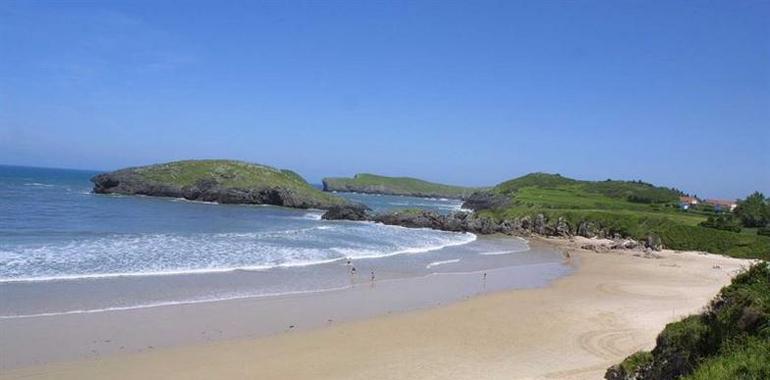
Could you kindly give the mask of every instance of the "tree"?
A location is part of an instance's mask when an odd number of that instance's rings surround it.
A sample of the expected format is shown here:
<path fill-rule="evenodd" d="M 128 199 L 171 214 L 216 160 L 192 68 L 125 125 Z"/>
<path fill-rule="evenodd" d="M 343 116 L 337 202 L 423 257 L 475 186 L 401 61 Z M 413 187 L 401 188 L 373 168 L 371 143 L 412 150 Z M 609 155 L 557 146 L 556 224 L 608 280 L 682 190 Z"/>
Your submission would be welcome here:
<path fill-rule="evenodd" d="M 735 210 L 735 214 L 741 221 L 744 227 L 763 227 L 769 223 L 770 223 L 770 205 L 768 205 L 768 201 L 761 192 L 755 192 L 748 196 L 744 201 L 740 202 Z"/>

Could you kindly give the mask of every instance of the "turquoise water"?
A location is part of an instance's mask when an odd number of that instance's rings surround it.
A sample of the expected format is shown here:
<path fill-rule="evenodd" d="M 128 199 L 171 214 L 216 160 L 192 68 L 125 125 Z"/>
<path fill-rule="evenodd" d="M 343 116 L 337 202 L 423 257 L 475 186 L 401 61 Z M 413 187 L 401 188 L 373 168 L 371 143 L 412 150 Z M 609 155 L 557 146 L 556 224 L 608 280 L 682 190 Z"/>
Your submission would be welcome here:
<path fill-rule="evenodd" d="M 267 206 L 222 205 L 193 202 L 177 199 L 92 194 L 89 179 L 97 172 L 0 166 L 0 281 L 31 280 L 227 271 L 239 269 L 262 269 L 320 264 L 348 258 L 359 259 L 429 251 L 474 240 L 474 235 L 402 228 L 366 223 L 320 221 L 321 210 L 298 210 Z M 379 211 L 395 207 L 423 207 L 446 211 L 459 208 L 459 201 L 344 194 Z"/>

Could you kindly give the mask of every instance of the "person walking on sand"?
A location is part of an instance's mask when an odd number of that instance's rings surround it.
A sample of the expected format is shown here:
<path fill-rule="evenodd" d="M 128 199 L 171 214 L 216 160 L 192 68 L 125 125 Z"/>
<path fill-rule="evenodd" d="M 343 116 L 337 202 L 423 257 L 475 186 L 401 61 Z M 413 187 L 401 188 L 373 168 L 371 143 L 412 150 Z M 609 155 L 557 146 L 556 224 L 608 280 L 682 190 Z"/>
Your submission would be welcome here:
<path fill-rule="evenodd" d="M 375 280 L 375 273 L 373 270 L 371 273 L 371 281 L 374 282 Z"/>

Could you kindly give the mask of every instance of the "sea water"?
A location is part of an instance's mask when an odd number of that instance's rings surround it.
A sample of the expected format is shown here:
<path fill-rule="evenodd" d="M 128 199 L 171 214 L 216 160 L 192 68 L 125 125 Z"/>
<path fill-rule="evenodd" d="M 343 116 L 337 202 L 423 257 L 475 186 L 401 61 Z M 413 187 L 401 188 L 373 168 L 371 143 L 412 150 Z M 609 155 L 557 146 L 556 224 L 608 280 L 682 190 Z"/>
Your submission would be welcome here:
<path fill-rule="evenodd" d="M 89 178 L 99 173 L 87 171 L 0 166 L 0 318 L 13 318 L 34 315 L 87 312 L 235 298 L 322 291 L 350 287 L 376 273 L 377 280 L 442 272 L 480 270 L 511 264 L 558 263 L 556 255 L 513 255 L 529 250 L 524 240 L 508 240 L 503 246 L 497 241 L 479 240 L 472 234 L 388 226 L 369 222 L 321 221 L 322 210 L 301 210 L 270 206 L 213 204 L 169 198 L 92 194 Z M 452 212 L 460 209 L 461 201 L 455 200 L 340 193 L 343 197 L 366 204 L 376 211 L 419 207 L 441 212 Z"/>

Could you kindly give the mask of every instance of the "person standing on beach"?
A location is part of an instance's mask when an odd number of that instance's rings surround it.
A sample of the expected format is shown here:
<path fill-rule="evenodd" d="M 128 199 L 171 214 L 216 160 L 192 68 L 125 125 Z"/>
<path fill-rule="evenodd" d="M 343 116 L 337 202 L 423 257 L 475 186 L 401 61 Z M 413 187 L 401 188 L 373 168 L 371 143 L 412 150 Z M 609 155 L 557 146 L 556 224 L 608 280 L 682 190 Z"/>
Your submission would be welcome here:
<path fill-rule="evenodd" d="M 356 268 L 353 266 L 352 265 L 349 272 L 350 276 L 350 281 L 351 287 L 355 286 Z"/>

